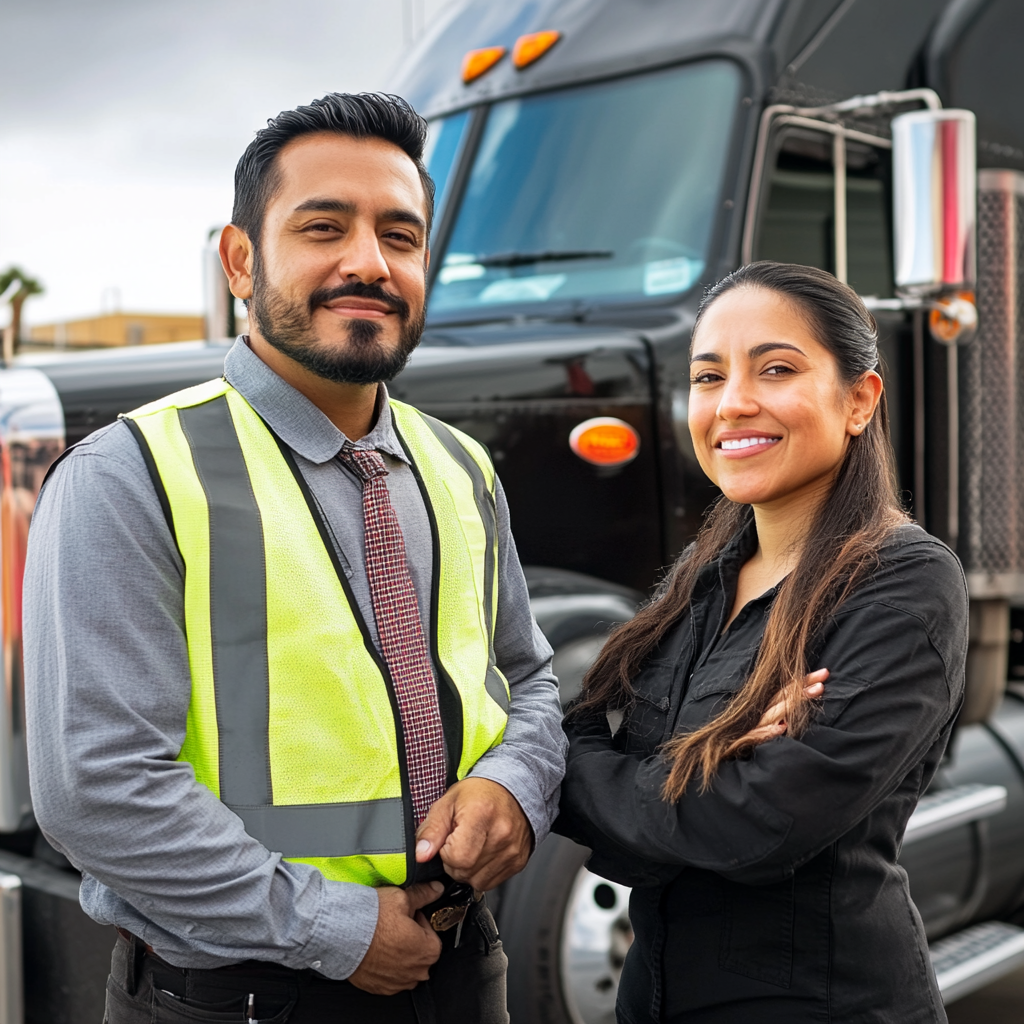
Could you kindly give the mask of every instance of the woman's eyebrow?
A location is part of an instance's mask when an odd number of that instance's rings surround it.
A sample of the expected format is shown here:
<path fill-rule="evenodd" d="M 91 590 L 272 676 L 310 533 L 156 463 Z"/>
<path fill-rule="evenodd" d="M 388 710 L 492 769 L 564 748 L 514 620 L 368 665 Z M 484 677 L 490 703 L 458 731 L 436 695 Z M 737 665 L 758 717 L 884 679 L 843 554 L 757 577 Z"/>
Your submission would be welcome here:
<path fill-rule="evenodd" d="M 754 359 L 764 355 L 774 350 L 783 349 L 793 351 L 805 356 L 803 351 L 796 346 L 788 343 L 780 342 L 768 342 L 752 347 L 748 353 L 749 358 Z"/>
<path fill-rule="evenodd" d="M 754 359 L 776 350 L 782 349 L 796 352 L 802 355 L 806 354 L 795 345 L 783 342 L 766 342 L 751 348 L 748 352 L 748 357 Z M 705 361 L 715 363 L 722 363 L 721 355 L 711 352 L 694 354 L 690 358 L 690 363 Z"/>

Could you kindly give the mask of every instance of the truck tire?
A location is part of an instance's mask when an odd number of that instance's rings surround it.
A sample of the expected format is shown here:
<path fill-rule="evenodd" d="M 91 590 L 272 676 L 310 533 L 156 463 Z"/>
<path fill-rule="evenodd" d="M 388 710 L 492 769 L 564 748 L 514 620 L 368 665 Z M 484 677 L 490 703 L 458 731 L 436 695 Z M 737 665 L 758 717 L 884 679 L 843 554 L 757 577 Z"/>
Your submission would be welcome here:
<path fill-rule="evenodd" d="M 540 844 L 526 869 L 503 887 L 498 924 L 508 960 L 508 1005 L 512 1024 L 615 1024 L 614 1006 L 623 961 L 633 937 L 627 914 L 629 889 L 593 875 L 584 867 L 589 851 L 560 836 L 551 835 Z"/>

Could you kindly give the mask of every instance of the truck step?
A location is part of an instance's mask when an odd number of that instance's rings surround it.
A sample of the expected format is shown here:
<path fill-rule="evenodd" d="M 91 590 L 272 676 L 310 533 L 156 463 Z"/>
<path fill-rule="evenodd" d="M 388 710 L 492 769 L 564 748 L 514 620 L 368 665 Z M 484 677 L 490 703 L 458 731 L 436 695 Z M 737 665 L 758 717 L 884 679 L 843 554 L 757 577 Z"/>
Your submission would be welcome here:
<path fill-rule="evenodd" d="M 1000 813 L 1007 805 L 1007 790 L 1003 786 L 979 784 L 957 786 L 926 795 L 919 802 L 908 823 L 903 842 L 904 846 L 964 824 Z"/>
<path fill-rule="evenodd" d="M 21 881 L 18 876 L 0 872 L 0 1024 L 22 1024 L 24 1017 L 21 897 Z"/>
<path fill-rule="evenodd" d="M 1024 965 L 1024 929 L 1004 922 L 991 921 L 976 925 L 930 944 L 930 955 L 943 1002 L 947 1004 L 980 988 Z"/>

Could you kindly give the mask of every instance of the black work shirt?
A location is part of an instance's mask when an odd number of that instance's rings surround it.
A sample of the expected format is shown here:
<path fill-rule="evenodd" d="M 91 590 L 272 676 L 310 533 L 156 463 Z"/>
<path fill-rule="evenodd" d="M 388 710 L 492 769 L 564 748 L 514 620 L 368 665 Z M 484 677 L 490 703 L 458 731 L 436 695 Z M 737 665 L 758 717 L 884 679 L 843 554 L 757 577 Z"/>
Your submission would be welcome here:
<path fill-rule="evenodd" d="M 908 1024 L 945 1021 L 920 920 L 897 858 L 906 823 L 937 768 L 962 699 L 967 638 L 967 594 L 961 567 L 950 550 L 915 525 L 900 526 L 881 553 L 879 565 L 838 611 L 808 657 L 809 669 L 830 669 L 821 708 L 801 738 L 779 737 L 722 764 L 708 793 L 695 780 L 675 805 L 660 799 L 669 767 L 657 750 L 672 735 L 696 729 L 714 718 L 747 679 L 759 648 L 775 590 L 748 603 L 723 634 L 741 568 L 757 548 L 752 522 L 700 575 L 689 610 L 634 679 L 637 700 L 613 738 L 603 717 L 567 722 L 570 752 L 556 831 L 592 848 L 591 871 L 634 887 L 629 912 L 637 938 L 625 964 L 619 994 L 619 1020 L 634 1024 L 657 1020 L 701 1024 L 844 1021 Z"/>

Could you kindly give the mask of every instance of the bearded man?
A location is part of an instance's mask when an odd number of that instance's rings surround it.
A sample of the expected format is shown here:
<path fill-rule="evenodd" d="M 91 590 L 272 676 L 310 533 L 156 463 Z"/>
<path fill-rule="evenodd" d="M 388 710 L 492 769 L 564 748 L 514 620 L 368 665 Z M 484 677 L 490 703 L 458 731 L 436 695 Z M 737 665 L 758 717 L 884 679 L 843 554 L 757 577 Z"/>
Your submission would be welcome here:
<path fill-rule="evenodd" d="M 221 236 L 221 258 L 234 295 L 248 302 L 251 327 L 226 356 L 224 376 L 137 409 L 70 450 L 49 477 L 36 508 L 25 580 L 25 660 L 34 810 L 45 837 L 83 871 L 81 904 L 90 916 L 117 929 L 105 1019 L 110 1024 L 220 1020 L 311 1022 L 505 1022 L 505 956 L 482 894 L 521 869 L 553 818 L 565 757 L 550 649 L 533 621 L 500 487 L 485 448 L 457 430 L 389 398 L 385 383 L 401 370 L 423 331 L 433 185 L 421 161 L 427 125 L 404 101 L 394 96 L 332 94 L 269 121 L 237 164 L 234 217 Z"/>

